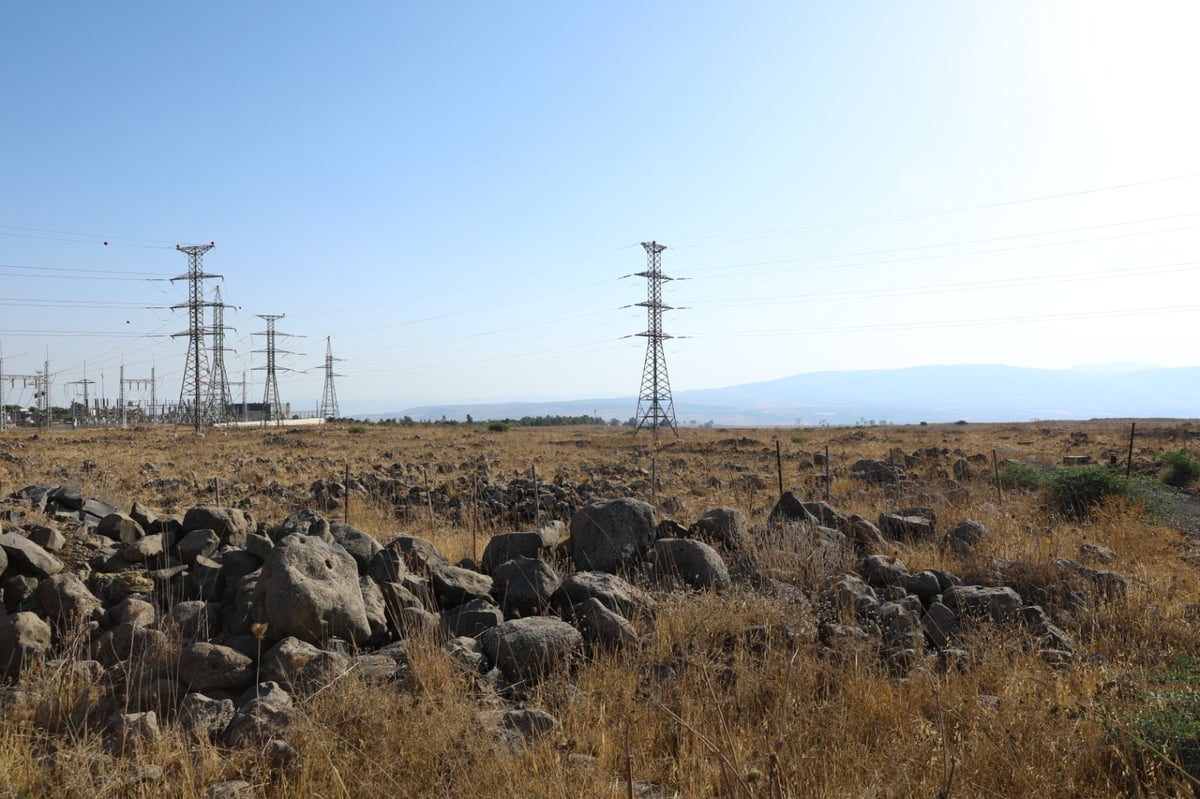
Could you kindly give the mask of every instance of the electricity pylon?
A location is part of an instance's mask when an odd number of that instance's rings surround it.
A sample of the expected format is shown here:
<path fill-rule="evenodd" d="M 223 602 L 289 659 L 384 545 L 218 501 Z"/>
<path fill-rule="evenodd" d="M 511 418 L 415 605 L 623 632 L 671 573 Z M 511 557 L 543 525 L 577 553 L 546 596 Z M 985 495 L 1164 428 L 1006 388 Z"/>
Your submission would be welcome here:
<path fill-rule="evenodd" d="M 277 381 L 277 372 L 281 368 L 276 365 L 276 354 L 293 354 L 277 350 L 275 341 L 277 335 L 289 335 L 275 332 L 275 321 L 284 318 L 284 314 L 259 314 L 258 317 L 264 319 L 267 324 L 267 330 L 261 333 L 253 334 L 266 336 L 267 342 L 266 349 L 258 352 L 266 354 L 266 365 L 262 367 L 254 367 L 255 370 L 265 370 L 267 374 L 265 384 L 263 407 L 263 426 L 269 421 L 280 422 L 282 418 L 281 406 Z"/>
<path fill-rule="evenodd" d="M 636 335 L 647 338 L 647 348 L 636 417 L 635 433 L 644 426 L 649 427 L 657 443 L 661 427 L 667 426 L 678 436 L 674 409 L 663 345 L 663 341 L 672 338 L 662 330 L 662 313 L 672 308 L 662 303 L 662 284 L 673 279 L 661 272 L 661 252 L 666 249 L 665 245 L 653 241 L 641 243 L 647 254 L 648 264 L 646 270 L 635 274 L 648 280 L 648 299 L 636 305 L 647 308 L 648 323 L 647 330 Z"/>
<path fill-rule="evenodd" d="M 202 434 L 204 423 L 212 421 L 212 409 L 208 402 L 207 382 L 209 377 L 207 360 L 204 345 L 205 328 L 203 311 L 206 303 L 203 298 L 203 280 L 213 278 L 220 278 L 220 275 L 203 273 L 202 256 L 216 245 L 211 242 L 206 245 L 176 246 L 176 250 L 185 253 L 189 260 L 188 273 L 171 279 L 172 281 L 189 280 L 188 303 L 173 305 L 172 309 L 187 308 L 189 312 L 189 326 L 186 332 L 176 333 L 174 337 L 188 335 L 189 345 L 178 409 L 179 421 L 191 421 L 197 435 Z M 188 402 L 189 392 L 192 398 Z"/>
<path fill-rule="evenodd" d="M 333 372 L 333 363 L 344 359 L 335 358 L 332 354 L 330 337 L 327 337 L 327 351 L 324 364 L 325 377 L 323 393 L 319 411 L 320 417 L 326 420 L 340 418 L 336 393 L 334 378 L 344 376 Z"/>
<path fill-rule="evenodd" d="M 216 286 L 214 292 L 214 298 L 211 304 L 213 311 L 211 376 L 208 394 L 208 402 L 215 422 L 228 422 L 232 417 L 232 401 L 230 387 L 224 360 L 225 347 L 224 342 L 225 330 L 229 329 L 224 324 L 224 310 L 227 306 L 222 301 L 220 287 Z"/>

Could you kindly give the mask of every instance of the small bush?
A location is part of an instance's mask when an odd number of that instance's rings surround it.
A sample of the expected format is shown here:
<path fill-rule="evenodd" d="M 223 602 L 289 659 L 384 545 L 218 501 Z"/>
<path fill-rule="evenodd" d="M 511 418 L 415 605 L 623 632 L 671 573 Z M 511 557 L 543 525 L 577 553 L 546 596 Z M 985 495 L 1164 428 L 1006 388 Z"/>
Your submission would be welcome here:
<path fill-rule="evenodd" d="M 350 434 L 360 435 L 366 433 L 367 429 L 366 425 L 356 424 L 357 425 L 352 425 L 347 429 Z"/>
<path fill-rule="evenodd" d="M 1134 492 L 1130 481 L 1120 476 L 1116 470 L 1107 466 L 1075 466 L 1061 469 L 1049 475 L 1047 481 L 1048 500 L 1051 507 L 1063 515 L 1075 518 L 1084 518 L 1096 507 L 1109 497 L 1130 495 Z"/>
<path fill-rule="evenodd" d="M 1008 462 L 1001 466 L 999 471 L 1002 488 L 1008 490 L 1016 489 L 1033 490 L 1038 488 L 1044 483 L 1044 474 L 1034 466 L 1022 463 Z"/>
<path fill-rule="evenodd" d="M 492 432 L 505 432 L 509 431 L 510 427 L 507 423 L 499 421 L 493 421 L 488 424 L 487 429 Z"/>
<path fill-rule="evenodd" d="M 1163 482 L 1170 486 L 1181 488 L 1186 486 L 1200 478 L 1200 462 L 1183 450 L 1164 452 L 1159 458 L 1168 468 L 1168 472 L 1162 477 Z"/>

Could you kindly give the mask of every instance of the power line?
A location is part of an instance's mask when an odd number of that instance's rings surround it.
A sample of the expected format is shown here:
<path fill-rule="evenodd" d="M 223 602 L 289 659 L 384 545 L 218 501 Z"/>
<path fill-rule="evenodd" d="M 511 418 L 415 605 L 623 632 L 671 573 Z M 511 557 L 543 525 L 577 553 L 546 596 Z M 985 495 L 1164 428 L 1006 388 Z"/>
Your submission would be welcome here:
<path fill-rule="evenodd" d="M 971 212 L 1074 197 L 1179 181 L 1200 177 L 1200 171 L 1166 177 L 1072 191 L 969 205 L 886 216 L 770 229 L 761 231 L 734 232 L 677 239 L 684 242 L 723 239 L 734 241 L 748 237 L 766 237 L 800 232 L 866 225 L 871 225 Z M 680 249 L 699 245 L 675 245 Z"/>
<path fill-rule="evenodd" d="M 1056 314 L 1031 315 L 962 320 L 948 320 L 924 322 L 907 322 L 783 329 L 767 329 L 747 331 L 723 331 L 716 333 L 702 333 L 692 336 L 698 339 L 730 337 L 748 337 L 856 332 L 933 329 L 1050 322 L 1196 312 L 1200 309 L 1197 305 L 1126 309 Z"/>
<path fill-rule="evenodd" d="M 881 297 L 919 296 L 986 288 L 1010 288 L 1094 281 L 1127 277 L 1145 277 L 1151 274 L 1168 274 L 1189 270 L 1200 265 L 1200 261 L 1185 261 L 1167 264 L 1054 275 L 996 279 L 956 283 L 909 285 L 887 289 L 860 289 L 813 293 L 801 295 L 773 295 L 769 298 L 753 297 L 730 297 L 712 301 L 699 301 L 696 307 L 713 308 L 732 306 L 792 304 L 837 299 L 857 299 Z"/>

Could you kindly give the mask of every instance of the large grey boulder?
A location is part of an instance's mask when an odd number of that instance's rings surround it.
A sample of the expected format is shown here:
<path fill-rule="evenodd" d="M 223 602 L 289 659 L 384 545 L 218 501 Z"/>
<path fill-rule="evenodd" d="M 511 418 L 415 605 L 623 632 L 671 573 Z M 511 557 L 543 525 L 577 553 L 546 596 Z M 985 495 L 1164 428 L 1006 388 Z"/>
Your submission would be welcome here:
<path fill-rule="evenodd" d="M 0 616 L 0 673 L 6 681 L 16 681 L 24 667 L 44 657 L 51 644 L 52 631 L 48 623 L 32 612 L 20 612 L 15 614 Z"/>
<path fill-rule="evenodd" d="M 220 537 L 213 529 L 201 528 L 187 532 L 177 543 L 177 549 L 180 560 L 189 565 L 193 564 L 199 556 L 210 558 L 219 550 L 221 543 Z"/>
<path fill-rule="evenodd" d="M 688 531 L 691 536 L 713 546 L 729 551 L 741 550 L 747 526 L 745 518 L 739 510 L 723 507 L 707 510 Z"/>
<path fill-rule="evenodd" d="M 73 627 L 87 621 L 97 618 L 102 607 L 100 599 L 95 596 L 78 576 L 69 572 L 62 572 L 42 580 L 38 585 L 35 594 L 45 616 L 60 630 L 69 630 Z"/>
<path fill-rule="evenodd" d="M 289 535 L 315 536 L 328 542 L 332 541 L 330 525 L 326 518 L 318 512 L 310 509 L 301 508 L 293 512 L 283 521 L 269 529 L 268 536 L 272 542 L 278 542 Z"/>
<path fill-rule="evenodd" d="M 653 544 L 655 533 L 654 509 L 647 503 L 632 498 L 620 498 L 593 503 L 581 509 L 572 517 L 570 537 L 567 542 L 567 552 L 577 569 L 615 573 L 639 562 L 646 555 Z"/>
<path fill-rule="evenodd" d="M 793 492 L 787 491 L 779 499 L 769 515 L 768 520 L 768 526 L 776 526 L 792 524 L 819 525 L 820 521 Z"/>
<path fill-rule="evenodd" d="M 547 617 L 531 617 L 508 621 L 496 627 L 484 631 L 479 638 L 482 651 L 510 681 L 536 682 L 556 669 L 567 665 L 582 647 L 582 636 L 578 630 L 561 620 Z"/>
<path fill-rule="evenodd" d="M 216 690 L 242 690 L 254 683 L 255 673 L 253 662 L 251 658 L 229 647 L 201 641 L 184 645 L 180 651 L 178 665 L 178 679 L 188 690 L 204 693 Z"/>
<path fill-rule="evenodd" d="M 7 556 L 9 566 L 41 578 L 45 578 L 63 571 L 64 566 L 62 562 L 36 543 L 18 534 L 12 533 L 2 533 L 0 537 L 0 546 Z"/>
<path fill-rule="evenodd" d="M 496 566 L 492 573 L 492 595 L 500 605 L 507 618 L 543 614 L 549 607 L 550 599 L 561 580 L 549 564 L 536 558 L 518 556 Z"/>
<path fill-rule="evenodd" d="M 869 555 L 864 559 L 861 571 L 863 577 L 867 584 L 876 589 L 881 589 L 888 586 L 903 585 L 905 578 L 909 576 L 909 572 L 905 564 L 900 560 L 894 557 L 879 555 Z"/>
<path fill-rule="evenodd" d="M 340 544 L 354 559 L 361 575 L 367 575 L 369 565 L 374 557 L 382 548 L 378 541 L 364 531 L 347 524 L 336 523 L 329 526 L 329 532 L 334 542 Z"/>
<path fill-rule="evenodd" d="M 220 538 L 221 544 L 241 548 L 246 545 L 246 536 L 255 530 L 252 519 L 244 510 L 237 508 L 210 506 L 197 506 L 187 511 L 182 522 L 182 531 L 184 535 L 196 529 L 209 529 L 215 531 Z"/>
<path fill-rule="evenodd" d="M 216 741 L 228 726 L 236 711 L 233 701 L 229 698 L 215 699 L 198 692 L 185 694 L 180 706 L 178 720 L 185 732 L 200 740 Z"/>
<path fill-rule="evenodd" d="M 1009 587 L 992 587 L 957 585 L 948 589 L 943 595 L 942 602 L 949 608 L 954 611 L 960 620 L 969 619 L 977 621 L 988 620 L 999 623 L 1012 622 L 1021 618 L 1022 599 L 1016 591 Z"/>
<path fill-rule="evenodd" d="M 384 551 L 391 551 L 400 555 L 408 571 L 420 576 L 426 576 L 431 567 L 436 564 L 449 565 L 449 561 L 436 545 L 426 539 L 415 536 L 402 535 L 395 538 L 384 547 Z M 396 581 L 392 576 L 391 580 Z"/>
<path fill-rule="evenodd" d="M 500 608 L 490 598 L 484 599 L 475 599 L 465 604 L 443 612 L 440 618 L 441 625 L 452 638 L 463 637 L 476 637 L 486 630 L 495 627 L 504 622 L 504 615 Z"/>
<path fill-rule="evenodd" d="M 471 570 L 446 564 L 434 563 L 429 570 L 430 583 L 439 608 L 445 610 L 460 606 L 476 599 L 490 598 L 493 585 L 492 578 Z"/>
<path fill-rule="evenodd" d="M 353 558 L 339 545 L 327 543 L 316 537 L 291 535 L 280 541 L 263 565 L 253 593 L 254 618 L 269 625 L 269 635 L 274 639 L 291 636 L 314 644 L 335 636 L 363 643 L 371 637 L 371 629 L 359 583 L 358 568 Z"/>
<path fill-rule="evenodd" d="M 601 572 L 577 572 L 564 579 L 551 597 L 551 607 L 557 615 L 568 619 L 573 617 L 573 608 L 591 598 L 595 598 L 604 606 L 628 619 L 646 616 L 653 612 L 655 605 L 653 598 L 646 592 L 632 585 L 618 576 Z"/>
<path fill-rule="evenodd" d="M 544 525 L 536 530 L 520 532 L 504 533 L 493 536 L 486 546 L 480 563 L 483 573 L 492 574 L 496 567 L 516 557 L 543 558 L 557 542 L 565 529 L 561 521 L 554 521 Z"/>
<path fill-rule="evenodd" d="M 930 538 L 934 533 L 934 520 L 924 515 L 906 515 L 902 513 L 882 513 L 879 518 L 878 528 L 885 537 L 896 540 L 912 542 Z"/>
<path fill-rule="evenodd" d="M 574 608 L 574 614 L 585 643 L 593 649 L 615 649 L 635 646 L 639 640 L 631 622 L 605 606 L 597 599 L 592 596 Z"/>
<path fill-rule="evenodd" d="M 260 680 L 275 681 L 286 687 L 291 687 L 303 690 L 310 690 L 345 672 L 351 665 L 351 660 L 347 655 L 321 649 L 309 643 L 294 637 L 289 637 L 279 641 L 261 657 Z"/>
<path fill-rule="evenodd" d="M 122 543 L 131 544 L 143 537 L 146 533 L 141 524 L 127 514 L 120 512 L 116 512 L 107 515 L 100 519 L 95 529 L 97 534 Z"/>
<path fill-rule="evenodd" d="M 661 578 L 676 578 L 695 589 L 723 591 L 732 586 L 727 566 L 717 551 L 703 541 L 677 538 L 667 538 L 656 541 L 653 548 L 653 562 L 656 574 Z"/>
<path fill-rule="evenodd" d="M 972 520 L 964 520 L 948 530 L 941 541 L 941 548 L 950 550 L 960 557 L 969 557 L 979 544 L 990 539 L 991 535 L 985 526 Z"/>

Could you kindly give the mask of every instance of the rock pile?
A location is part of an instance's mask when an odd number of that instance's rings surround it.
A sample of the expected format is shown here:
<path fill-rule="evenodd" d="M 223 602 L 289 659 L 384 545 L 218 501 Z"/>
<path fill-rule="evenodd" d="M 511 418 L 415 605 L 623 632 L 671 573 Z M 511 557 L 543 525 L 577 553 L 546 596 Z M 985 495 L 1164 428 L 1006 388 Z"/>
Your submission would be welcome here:
<path fill-rule="evenodd" d="M 1022 591 L 1047 603 L 1026 602 L 1012 585 L 971 585 L 943 570 L 910 571 L 896 554 L 908 543 L 936 536 L 937 518 L 929 508 L 905 508 L 881 515 L 878 524 L 787 493 L 778 501 L 765 528 L 750 530 L 737 510 L 712 508 L 689 527 L 657 518 L 650 504 L 631 498 L 604 498 L 584 504 L 563 522 L 492 536 L 479 562 L 451 563 L 431 541 L 403 534 L 382 545 L 361 529 L 328 521 L 318 510 L 300 510 L 274 524 L 257 521 L 241 508 L 198 506 L 172 517 L 135 503 L 128 513 L 85 498 L 72 486 L 29 486 L 6 499 L 0 510 L 8 521 L 0 538 L 0 670 L 19 695 L 23 671 L 37 663 L 77 676 L 82 693 L 76 711 L 92 728 L 107 729 L 115 752 L 131 751 L 162 734 L 163 724 L 178 724 L 190 734 L 232 747 L 258 745 L 284 765 L 297 755 L 284 739 L 296 697 L 351 672 L 403 686 L 409 676 L 408 648 L 415 638 L 437 642 L 449 657 L 502 696 L 523 697 L 529 687 L 597 651 L 639 645 L 638 628 L 654 615 L 656 589 L 726 591 L 738 580 L 794 598 L 807 587 L 819 621 L 819 645 L 835 659 L 870 648 L 895 673 L 904 674 L 927 660 L 963 668 L 972 660 L 963 633 L 982 624 L 1017 629 L 1054 664 L 1070 663 L 1075 646 L 1051 615 L 1071 609 L 1053 580 L 1042 584 L 1023 574 Z M 1053 572 L 1069 580 L 1075 600 L 1110 597 L 1124 590 L 1124 578 L 1070 561 L 1055 562 Z M 947 530 L 941 544 L 965 558 L 990 538 L 982 525 L 966 520 Z M 492 734 L 503 740 L 557 727 L 554 721 L 505 718 Z M 537 492 L 568 508 L 585 496 L 539 485 Z"/>

